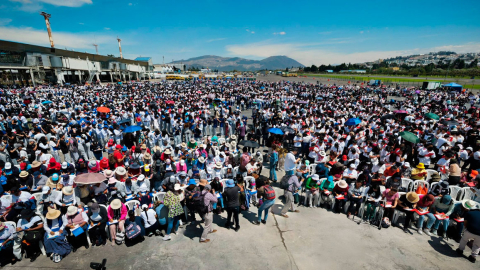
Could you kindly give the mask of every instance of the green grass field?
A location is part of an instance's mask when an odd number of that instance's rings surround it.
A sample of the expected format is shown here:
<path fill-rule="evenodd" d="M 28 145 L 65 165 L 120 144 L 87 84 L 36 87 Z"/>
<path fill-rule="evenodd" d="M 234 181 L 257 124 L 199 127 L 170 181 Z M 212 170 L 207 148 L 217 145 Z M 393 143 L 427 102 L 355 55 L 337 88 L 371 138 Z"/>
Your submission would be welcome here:
<path fill-rule="evenodd" d="M 414 86 L 416 85 L 420 86 L 424 81 L 442 81 L 441 78 L 434 78 L 426 80 L 423 78 L 387 78 L 379 76 L 362 76 L 349 74 L 343 75 L 318 74 L 317 74 L 299 74 L 299 76 L 320 77 L 337 80 L 346 81 L 350 81 L 355 84 L 358 81 L 363 82 L 367 82 L 371 80 L 381 80 L 383 84 L 392 84 L 396 83 L 410 85 Z M 480 89 L 480 85 L 465 84 L 463 88 L 474 89 Z M 455 80 L 455 78 L 447 78 L 447 83 Z"/>

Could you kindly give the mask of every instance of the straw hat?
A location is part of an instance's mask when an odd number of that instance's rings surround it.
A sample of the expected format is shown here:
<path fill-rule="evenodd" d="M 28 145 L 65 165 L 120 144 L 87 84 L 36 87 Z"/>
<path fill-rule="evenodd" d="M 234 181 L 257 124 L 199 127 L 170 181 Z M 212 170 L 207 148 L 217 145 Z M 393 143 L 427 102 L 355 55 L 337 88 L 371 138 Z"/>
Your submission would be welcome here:
<path fill-rule="evenodd" d="M 166 148 L 168 149 L 165 149 L 164 154 L 169 155 L 171 154 L 171 152 L 170 148 Z"/>
<path fill-rule="evenodd" d="M 20 175 L 18 176 L 23 178 L 24 177 L 28 177 L 29 173 L 27 171 L 23 171 L 19 174 Z"/>
<path fill-rule="evenodd" d="M 223 168 L 222 167 L 222 163 L 220 162 L 216 162 L 215 167 L 219 169 Z"/>
<path fill-rule="evenodd" d="M 58 218 L 61 214 L 61 212 L 60 211 L 53 208 L 48 208 L 48 211 L 46 215 L 46 219 L 53 220 Z"/>
<path fill-rule="evenodd" d="M 36 161 L 33 161 L 31 165 L 33 169 L 34 168 L 37 168 L 41 166 L 43 164 L 41 163 L 40 162 L 35 160 Z"/>
<path fill-rule="evenodd" d="M 204 163 L 205 162 L 205 158 L 202 156 L 198 158 L 198 160 L 200 163 Z"/>
<path fill-rule="evenodd" d="M 347 188 L 348 186 L 348 185 L 345 180 L 340 180 L 338 184 L 339 187 L 342 188 Z"/>
<path fill-rule="evenodd" d="M 114 172 L 110 170 L 105 170 L 104 173 L 103 173 L 106 178 L 110 178 L 114 176 Z"/>
<path fill-rule="evenodd" d="M 147 153 L 144 154 L 144 159 L 148 159 L 146 160 L 151 159 L 151 154 L 147 152 Z"/>
<path fill-rule="evenodd" d="M 476 209 L 477 207 L 477 205 L 475 201 L 471 200 L 464 200 L 461 202 L 463 207 L 467 209 Z"/>
<path fill-rule="evenodd" d="M 73 194 L 73 188 L 71 186 L 67 186 L 62 188 L 62 192 L 63 194 L 68 196 Z"/>
<path fill-rule="evenodd" d="M 411 203 L 413 204 L 418 202 L 419 201 L 419 197 L 417 193 L 415 192 L 408 192 L 406 195 L 407 200 Z"/>
<path fill-rule="evenodd" d="M 112 177 L 108 179 L 108 184 L 113 184 L 117 182 L 119 182 L 113 177 Z"/>
<path fill-rule="evenodd" d="M 115 199 L 110 203 L 110 207 L 114 210 L 120 209 L 122 205 L 121 201 L 119 199 Z"/>
<path fill-rule="evenodd" d="M 182 144 L 180 145 L 183 150 L 183 148 L 187 148 L 187 147 L 186 143 L 182 142 L 184 143 L 180 143 Z"/>
<path fill-rule="evenodd" d="M 425 169 L 424 163 L 419 163 L 417 166 L 417 168 L 421 169 Z"/>
<path fill-rule="evenodd" d="M 75 206 L 68 206 L 67 211 L 67 215 L 70 216 L 74 215 L 78 213 L 78 208 Z"/>
<path fill-rule="evenodd" d="M 122 175 L 122 176 L 126 174 L 126 171 L 124 167 L 117 167 L 115 171 L 116 174 L 121 175 Z"/>
<path fill-rule="evenodd" d="M 200 186 L 206 186 L 208 183 L 209 182 L 205 179 L 201 179 L 199 183 Z"/>

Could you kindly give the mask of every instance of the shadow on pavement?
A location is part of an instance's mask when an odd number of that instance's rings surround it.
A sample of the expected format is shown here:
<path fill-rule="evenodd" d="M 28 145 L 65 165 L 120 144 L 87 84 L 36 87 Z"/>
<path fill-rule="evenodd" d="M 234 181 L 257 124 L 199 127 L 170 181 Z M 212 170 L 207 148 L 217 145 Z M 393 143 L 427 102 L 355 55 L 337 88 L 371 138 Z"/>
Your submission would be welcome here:
<path fill-rule="evenodd" d="M 459 257 L 459 256 L 455 251 L 452 244 L 446 243 L 448 242 L 443 241 L 443 239 L 439 237 L 430 237 L 432 238 L 428 242 L 433 249 L 439 253 L 446 256 L 451 257 Z"/>

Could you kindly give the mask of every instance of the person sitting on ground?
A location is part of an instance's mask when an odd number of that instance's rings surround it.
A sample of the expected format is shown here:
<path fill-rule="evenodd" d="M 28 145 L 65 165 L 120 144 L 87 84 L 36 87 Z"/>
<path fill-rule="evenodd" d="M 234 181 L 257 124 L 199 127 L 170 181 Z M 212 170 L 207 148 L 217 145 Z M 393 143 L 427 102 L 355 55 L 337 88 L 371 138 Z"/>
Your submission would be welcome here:
<path fill-rule="evenodd" d="M 156 210 L 150 209 L 148 205 L 144 204 L 143 206 L 142 204 L 142 212 L 140 215 L 143 220 L 144 225 L 145 229 L 145 235 L 149 236 L 149 237 L 153 235 L 154 234 L 158 236 L 160 233 L 159 227 L 160 225 L 157 219 L 158 217 L 155 211 Z"/>

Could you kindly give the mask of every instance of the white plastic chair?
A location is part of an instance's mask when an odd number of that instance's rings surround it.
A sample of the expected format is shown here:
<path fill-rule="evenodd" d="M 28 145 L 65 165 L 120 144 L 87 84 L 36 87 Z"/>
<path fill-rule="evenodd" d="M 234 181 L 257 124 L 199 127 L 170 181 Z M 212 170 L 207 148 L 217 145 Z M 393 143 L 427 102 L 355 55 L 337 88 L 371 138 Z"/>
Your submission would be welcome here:
<path fill-rule="evenodd" d="M 43 237 L 42 240 L 39 241 L 39 247 L 41 252 L 45 257 L 46 255 L 46 253 L 45 248 L 43 242 Z M 42 216 L 44 215 L 38 214 L 44 224 L 46 223 L 46 221 L 44 217 Z"/>
<path fill-rule="evenodd" d="M 232 171 L 234 176 L 235 176 L 235 178 L 238 173 L 239 169 L 238 165 L 237 167 L 234 167 Z"/>
<path fill-rule="evenodd" d="M 4 195 L 0 197 L 3 197 L 1 198 L 11 203 L 12 201 L 12 195 Z"/>
<path fill-rule="evenodd" d="M 428 191 L 429 189 L 430 184 L 426 181 L 422 180 L 417 180 L 413 182 L 413 187 L 412 191 L 416 191 L 419 186 L 423 186 L 427 188 Z M 403 184 L 403 180 L 402 178 L 402 182 Z"/>
<path fill-rule="evenodd" d="M 308 166 L 309 174 L 312 175 L 316 173 L 316 164 L 311 164 Z"/>
<path fill-rule="evenodd" d="M 246 176 L 245 178 L 244 176 L 244 180 L 245 186 L 247 189 L 251 187 L 250 186 L 251 181 L 255 181 L 254 177 L 250 176 Z"/>
<path fill-rule="evenodd" d="M 153 194 L 153 200 L 154 202 L 159 201 L 163 201 L 165 196 L 166 192 L 158 192 L 155 194 Z"/>
<path fill-rule="evenodd" d="M 43 196 L 43 194 L 41 193 L 33 193 L 35 194 L 31 194 L 35 197 L 36 203 L 36 213 L 39 215 L 43 214 L 42 213 L 43 208 L 44 206 L 39 203 L 41 200 Z"/>
<path fill-rule="evenodd" d="M 465 188 L 461 188 L 460 202 L 462 200 L 470 200 L 474 198 L 475 196 L 475 195 L 472 191 L 470 187 L 463 187 Z"/>
<path fill-rule="evenodd" d="M 403 178 L 401 179 L 402 183 L 401 187 L 405 189 L 407 193 L 408 192 L 411 191 L 413 186 L 413 180 L 407 178 Z"/>
<path fill-rule="evenodd" d="M 433 190 L 435 186 L 439 184 L 439 182 L 434 182 L 430 184 L 430 187 L 429 192 Z"/>
<path fill-rule="evenodd" d="M 458 186 L 449 186 L 449 191 L 451 198 L 455 201 L 459 201 L 458 198 L 459 195 L 461 195 L 461 192 L 462 188 Z"/>
<path fill-rule="evenodd" d="M 335 196 L 332 200 L 331 206 L 331 210 L 333 211 L 335 204 Z M 337 186 L 339 181 L 336 181 L 334 185 L 334 189 L 336 185 Z M 333 191 L 332 194 L 333 196 Z"/>
<path fill-rule="evenodd" d="M 108 225 L 106 226 L 105 227 L 106 234 L 108 239 L 110 240 L 111 237 L 110 234 L 109 226 Z M 107 213 L 108 213 L 108 207 L 106 205 L 100 204 L 98 205 L 103 208 L 104 208 Z"/>
<path fill-rule="evenodd" d="M 140 215 L 136 213 L 139 211 L 135 211 L 140 209 L 140 202 L 137 200 L 132 200 L 125 203 L 125 204 L 128 210 L 134 210 L 137 217 L 138 216 Z"/>

